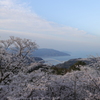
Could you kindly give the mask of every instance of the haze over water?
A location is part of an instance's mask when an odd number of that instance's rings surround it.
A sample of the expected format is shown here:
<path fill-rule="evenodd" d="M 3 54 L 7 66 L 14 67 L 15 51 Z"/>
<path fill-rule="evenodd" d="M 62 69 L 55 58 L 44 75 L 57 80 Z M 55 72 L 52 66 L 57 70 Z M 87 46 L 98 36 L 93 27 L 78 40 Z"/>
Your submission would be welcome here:
<path fill-rule="evenodd" d="M 95 53 L 91 52 L 79 52 L 77 53 L 70 53 L 69 52 L 70 56 L 61 56 L 47 57 L 42 57 L 46 62 L 47 64 L 51 65 L 55 65 L 61 63 L 62 63 L 71 59 L 84 58 L 96 57 L 100 56 L 94 52 Z M 66 51 L 66 53 L 67 53 L 67 52 Z"/>

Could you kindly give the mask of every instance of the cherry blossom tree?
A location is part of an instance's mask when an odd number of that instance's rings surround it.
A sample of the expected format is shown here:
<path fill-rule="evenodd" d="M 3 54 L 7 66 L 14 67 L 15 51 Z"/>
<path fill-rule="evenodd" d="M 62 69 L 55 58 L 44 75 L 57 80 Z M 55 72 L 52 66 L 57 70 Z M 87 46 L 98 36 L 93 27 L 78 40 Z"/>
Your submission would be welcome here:
<path fill-rule="evenodd" d="M 66 74 L 62 75 L 57 75 L 52 73 L 52 69 L 48 68 L 50 67 L 46 65 L 45 66 L 38 63 L 28 64 L 27 64 L 30 58 L 30 55 L 37 47 L 36 43 L 26 39 L 23 39 L 12 37 L 11 36 L 9 40 L 4 40 L 0 41 L 0 100 L 100 100 L 100 66 L 99 68 L 100 62 L 100 57 L 93 60 L 94 59 L 86 58 L 85 60 L 92 62 L 88 65 L 84 65 L 79 66 L 81 70 L 67 72 Z M 96 62 L 93 61 L 97 60 L 96 61 Z"/>
<path fill-rule="evenodd" d="M 5 76 L 4 74 L 7 72 L 18 73 L 19 69 L 22 70 L 23 70 L 24 67 L 29 64 L 29 62 L 33 61 L 35 59 L 31 59 L 30 56 L 33 51 L 38 47 L 36 43 L 31 41 L 32 40 L 26 39 L 22 39 L 18 37 L 11 36 L 10 39 L 6 40 L 0 40 L 0 82 L 9 76 L 9 74 L 8 74 Z"/>

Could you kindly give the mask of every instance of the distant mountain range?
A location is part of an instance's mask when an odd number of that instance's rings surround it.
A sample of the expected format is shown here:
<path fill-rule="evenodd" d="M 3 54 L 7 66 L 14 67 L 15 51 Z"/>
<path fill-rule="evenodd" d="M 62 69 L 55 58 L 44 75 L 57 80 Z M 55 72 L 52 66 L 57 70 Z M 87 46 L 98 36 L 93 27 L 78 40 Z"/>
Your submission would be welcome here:
<path fill-rule="evenodd" d="M 50 49 L 44 48 L 46 49 L 39 49 L 33 52 L 33 56 L 36 57 L 50 57 L 53 56 L 51 57 L 56 56 L 70 56 L 70 54 L 59 51 L 58 50 Z"/>

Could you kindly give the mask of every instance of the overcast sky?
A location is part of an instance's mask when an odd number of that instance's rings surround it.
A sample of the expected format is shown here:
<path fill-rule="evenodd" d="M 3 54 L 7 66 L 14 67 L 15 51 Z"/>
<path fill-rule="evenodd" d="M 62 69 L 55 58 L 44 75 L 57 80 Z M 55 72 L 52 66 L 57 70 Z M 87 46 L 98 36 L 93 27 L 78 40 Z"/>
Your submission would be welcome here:
<path fill-rule="evenodd" d="M 26 38 L 30 39 L 38 44 L 40 48 L 50 48 L 59 50 L 64 51 L 76 51 L 74 52 L 83 51 L 87 51 L 94 52 L 99 54 L 100 52 L 100 0 L 0 0 L 0 39 L 8 39 L 10 35 L 11 36 Z"/>

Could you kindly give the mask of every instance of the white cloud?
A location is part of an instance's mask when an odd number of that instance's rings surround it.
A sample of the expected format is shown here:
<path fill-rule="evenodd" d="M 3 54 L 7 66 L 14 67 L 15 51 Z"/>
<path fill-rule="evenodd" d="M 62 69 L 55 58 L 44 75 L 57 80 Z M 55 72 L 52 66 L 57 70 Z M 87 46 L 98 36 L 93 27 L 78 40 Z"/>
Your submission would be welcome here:
<path fill-rule="evenodd" d="M 1 4 L 0 9 L 0 23 L 1 23 L 0 25 L 1 29 L 15 30 L 29 32 L 49 32 L 50 35 L 50 32 L 54 34 L 59 34 L 63 35 L 68 34 L 77 34 L 75 33 L 80 34 L 80 33 L 82 34 L 86 32 L 82 31 L 81 31 L 75 28 L 69 27 L 60 26 L 56 26 L 56 23 L 50 22 L 45 20 L 41 18 L 36 14 L 31 12 L 24 7 L 24 6 L 20 4 L 20 5 L 13 3 L 12 0 L 1 0 L 0 3 Z"/>
<path fill-rule="evenodd" d="M 20 36 L 20 35 L 24 37 L 27 36 L 25 37 L 29 36 L 37 39 L 38 40 L 40 39 L 46 42 L 48 40 L 58 41 L 62 41 L 62 43 L 68 42 L 69 43 L 76 43 L 80 42 L 84 44 L 93 44 L 92 42 L 93 39 L 99 41 L 96 36 L 91 35 L 86 32 L 82 30 L 80 30 L 76 28 L 65 26 L 59 25 L 53 22 L 48 21 L 40 17 L 35 13 L 31 12 L 30 6 L 29 8 L 25 3 L 23 4 L 17 3 L 16 4 L 17 0 L 0 0 L 0 32 L 2 36 L 0 37 L 4 37 L 6 35 L 10 36 L 12 35 L 16 36 Z M 56 45 L 56 41 L 54 44 Z"/>
<path fill-rule="evenodd" d="M 13 3 L 12 0 L 0 0 L 0 6 L 6 7 L 9 8 L 7 7 L 12 7 Z"/>

